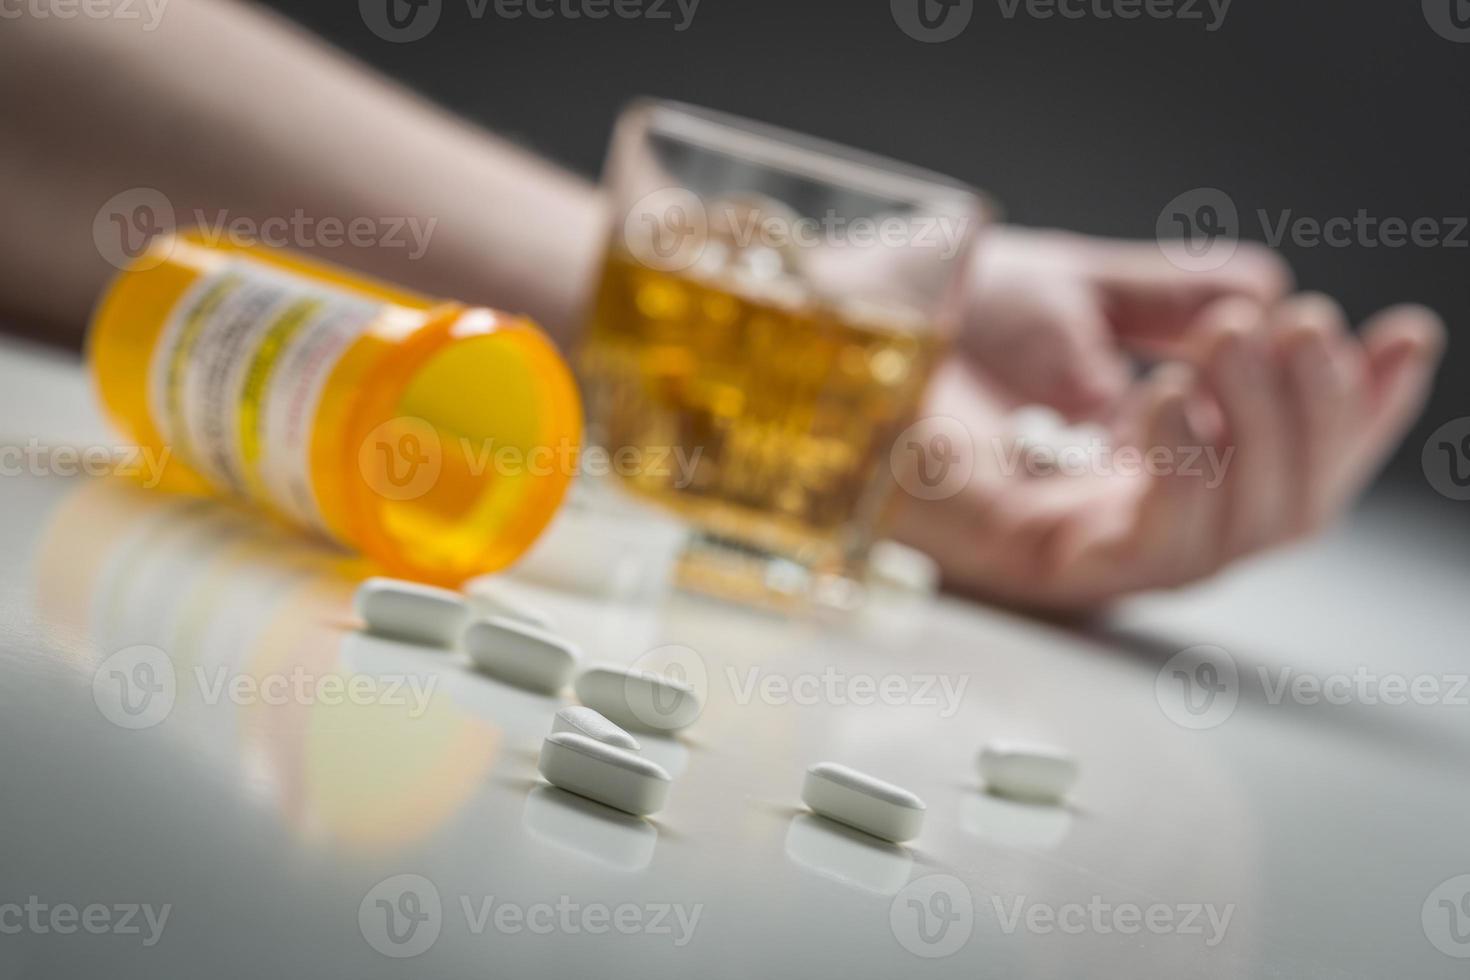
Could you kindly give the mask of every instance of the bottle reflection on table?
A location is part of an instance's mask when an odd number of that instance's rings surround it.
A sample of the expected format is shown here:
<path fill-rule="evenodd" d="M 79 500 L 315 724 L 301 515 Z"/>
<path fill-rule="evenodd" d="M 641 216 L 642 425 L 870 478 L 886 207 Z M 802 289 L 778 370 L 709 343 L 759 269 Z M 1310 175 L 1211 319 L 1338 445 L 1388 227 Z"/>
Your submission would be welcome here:
<path fill-rule="evenodd" d="M 81 668 L 95 675 L 94 694 L 110 690 L 109 658 L 123 657 L 170 681 L 171 700 L 124 727 L 160 727 L 222 769 L 223 782 L 278 813 L 300 835 L 344 846 L 377 849 L 399 847 L 432 834 L 470 799 L 501 752 L 500 727 L 465 710 L 443 691 L 444 651 L 420 652 L 398 646 L 382 657 L 344 659 L 345 640 L 383 642 L 356 634 L 350 596 L 367 570 L 356 560 L 219 501 L 146 491 L 117 480 L 87 480 L 64 499 L 43 533 L 36 561 L 37 611 Z M 136 711 L 146 703 L 135 698 L 118 706 Z"/>

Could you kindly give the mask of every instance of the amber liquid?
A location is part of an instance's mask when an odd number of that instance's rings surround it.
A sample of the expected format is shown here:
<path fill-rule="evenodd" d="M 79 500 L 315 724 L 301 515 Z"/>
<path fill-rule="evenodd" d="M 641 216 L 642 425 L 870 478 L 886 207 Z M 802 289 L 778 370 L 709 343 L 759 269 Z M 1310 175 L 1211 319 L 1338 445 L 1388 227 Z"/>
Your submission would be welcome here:
<path fill-rule="evenodd" d="M 660 273 L 615 250 L 607 259 L 580 363 L 593 439 L 610 450 L 635 446 L 646 465 L 620 476 L 639 494 L 679 511 L 713 539 L 750 552 L 787 558 L 808 569 L 842 570 L 865 550 L 891 490 L 888 450 L 895 435 L 911 421 L 941 347 L 938 333 L 912 317 L 814 300 L 790 279 L 758 284 L 729 277 Z"/>

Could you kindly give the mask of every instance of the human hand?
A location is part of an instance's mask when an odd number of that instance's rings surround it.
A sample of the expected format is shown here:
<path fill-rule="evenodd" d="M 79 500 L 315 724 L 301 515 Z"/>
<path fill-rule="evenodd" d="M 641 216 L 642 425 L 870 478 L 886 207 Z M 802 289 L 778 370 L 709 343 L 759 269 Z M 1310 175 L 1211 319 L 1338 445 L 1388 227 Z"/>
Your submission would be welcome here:
<path fill-rule="evenodd" d="M 1231 561 L 1310 534 L 1340 515 L 1364 488 L 1421 410 L 1443 344 L 1443 329 L 1433 312 L 1404 305 L 1378 313 L 1354 336 L 1338 304 L 1315 293 L 1287 297 L 1291 279 L 1283 263 L 1266 249 L 1243 244 L 1226 267 L 1206 273 L 1180 271 L 1153 245 L 1001 229 L 984 248 L 964 330 L 930 390 L 924 416 L 957 420 L 971 434 L 973 473 L 953 495 L 931 500 L 906 495 L 898 511 L 898 536 L 935 556 L 953 588 L 1018 605 L 1060 611 L 1092 608 L 1129 592 L 1183 585 L 1213 573 Z M 1111 428 L 1111 453 L 1087 453 L 1088 465 L 1040 475 L 1018 461 L 1006 438 L 1007 412 L 1028 402 L 1050 405 L 1072 418 L 1103 418 Z M 1142 380 L 1133 380 L 1129 355 L 1167 361 Z M 1125 468 L 1117 464 L 1129 450 L 1133 459 L 1158 463 Z"/>

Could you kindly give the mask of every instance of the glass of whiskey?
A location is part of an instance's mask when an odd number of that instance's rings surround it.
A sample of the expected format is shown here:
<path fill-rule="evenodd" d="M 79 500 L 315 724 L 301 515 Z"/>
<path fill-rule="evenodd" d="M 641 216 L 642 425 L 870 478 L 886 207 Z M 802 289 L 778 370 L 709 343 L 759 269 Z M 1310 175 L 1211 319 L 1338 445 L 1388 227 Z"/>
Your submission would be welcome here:
<path fill-rule="evenodd" d="M 890 453 L 895 437 L 916 419 L 927 383 L 953 332 L 973 245 L 991 213 L 986 199 L 969 186 L 912 167 L 732 116 L 664 101 L 643 101 L 624 111 L 615 128 L 604 177 L 613 210 L 609 239 L 577 364 L 586 397 L 589 443 L 606 449 L 609 469 L 632 493 L 679 513 L 694 529 L 678 573 L 681 585 L 728 598 L 776 605 L 812 599 L 842 606 L 895 497 Z"/>

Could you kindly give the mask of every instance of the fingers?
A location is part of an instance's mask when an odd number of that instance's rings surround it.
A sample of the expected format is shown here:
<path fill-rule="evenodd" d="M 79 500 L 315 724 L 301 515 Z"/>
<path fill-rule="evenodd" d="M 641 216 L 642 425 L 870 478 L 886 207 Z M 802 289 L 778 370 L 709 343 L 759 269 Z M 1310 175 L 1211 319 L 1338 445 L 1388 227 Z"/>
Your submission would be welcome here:
<path fill-rule="evenodd" d="M 1003 293 L 998 298 L 1005 313 L 973 348 L 979 359 L 1021 401 L 1049 405 L 1071 417 L 1088 414 L 1109 404 L 1127 389 L 1128 368 L 1113 346 L 1106 322 L 1086 303 L 1055 292 L 1023 299 Z"/>
<path fill-rule="evenodd" d="M 1205 311 L 1200 324 L 1205 337 L 1204 376 L 1220 411 L 1223 424 L 1224 479 L 1219 489 L 1225 505 L 1216 509 L 1216 540 L 1226 560 L 1260 549 L 1287 535 L 1293 513 L 1299 512 L 1295 499 L 1293 414 L 1286 404 L 1282 379 L 1268 341 L 1262 310 L 1250 300 L 1234 298 L 1220 301 Z"/>
<path fill-rule="evenodd" d="M 1227 297 L 1242 297 L 1262 306 L 1274 305 L 1292 288 L 1293 278 L 1287 263 L 1276 253 L 1256 243 L 1241 243 L 1232 256 L 1221 268 L 1207 271 L 1187 271 L 1172 264 L 1155 243 L 1089 242 L 1090 268 L 1117 337 L 1135 349 L 1157 356 L 1177 356 L 1204 309 Z"/>
<path fill-rule="evenodd" d="M 1124 449 L 1142 451 L 1143 468 L 1108 457 L 1109 468 L 1045 480 L 993 478 L 977 482 L 975 494 L 958 496 L 952 505 L 976 512 L 972 520 L 924 527 L 938 554 L 947 548 L 959 556 L 945 566 L 950 583 L 1014 604 L 1057 610 L 1094 608 L 1124 593 L 1191 583 L 1234 559 L 1296 537 L 1338 515 L 1376 470 L 1420 412 L 1444 341 L 1444 329 L 1433 313 L 1418 307 L 1397 307 L 1371 318 L 1358 341 L 1335 302 L 1308 294 L 1277 304 L 1268 312 L 1244 297 L 1228 297 L 1205 306 L 1190 331 L 1199 337 L 1191 365 L 1166 365 L 1128 392 L 1130 428 Z"/>
<path fill-rule="evenodd" d="M 1348 496 L 1343 489 L 1347 458 L 1362 423 L 1364 358 L 1357 344 L 1352 340 L 1345 315 L 1338 304 L 1321 294 L 1304 294 L 1281 303 L 1269 316 L 1269 326 L 1284 384 L 1286 408 L 1289 417 L 1294 448 L 1295 509 L 1290 516 L 1289 534 L 1298 535 L 1316 530 L 1335 517 Z"/>
<path fill-rule="evenodd" d="M 1211 532 L 1214 522 L 1209 510 L 1220 499 L 1207 488 L 1207 470 L 1198 464 L 1198 454 L 1204 449 L 1189 420 L 1188 404 L 1197 383 L 1193 371 L 1183 365 L 1170 365 L 1156 373 L 1143 413 L 1142 433 L 1138 444 L 1144 454 L 1148 484 L 1138 503 L 1133 530 L 1118 557 L 1132 565 L 1139 587 L 1172 585 L 1198 577 L 1216 567 L 1216 554 Z M 1152 461 L 1155 453 L 1165 465 L 1159 466 Z"/>
<path fill-rule="evenodd" d="M 1163 366 L 1141 385 L 1135 400 L 1134 431 L 1127 448 L 1138 453 L 1137 459 L 1122 467 L 1065 518 L 1047 544 L 1052 548 L 1049 590 L 1077 601 L 1089 596 L 1092 602 L 1138 590 L 1181 585 L 1215 570 L 1221 562 L 1211 511 L 1224 500 L 1210 482 L 1211 468 L 1201 460 L 1202 444 L 1190 421 L 1188 405 L 1199 385 L 1192 368 L 1176 364 Z"/>
<path fill-rule="evenodd" d="M 1009 231 L 995 235 L 978 257 L 976 289 L 962 340 L 963 347 L 1016 402 L 1047 404 L 1074 418 L 1104 408 L 1125 391 L 1131 379 L 1129 365 L 1118 350 L 1110 326 L 1075 258 L 1075 239 L 1065 236 Z"/>
<path fill-rule="evenodd" d="M 1344 492 L 1350 496 L 1360 491 L 1372 478 L 1423 409 L 1445 342 L 1445 329 L 1438 315 L 1418 305 L 1404 305 L 1388 309 L 1372 317 L 1363 328 L 1367 401 L 1361 435 L 1347 455 Z"/>

